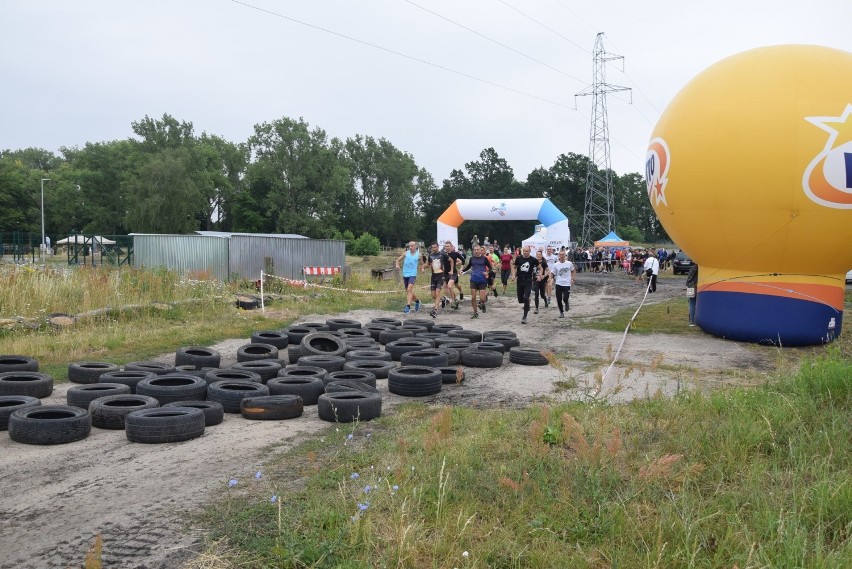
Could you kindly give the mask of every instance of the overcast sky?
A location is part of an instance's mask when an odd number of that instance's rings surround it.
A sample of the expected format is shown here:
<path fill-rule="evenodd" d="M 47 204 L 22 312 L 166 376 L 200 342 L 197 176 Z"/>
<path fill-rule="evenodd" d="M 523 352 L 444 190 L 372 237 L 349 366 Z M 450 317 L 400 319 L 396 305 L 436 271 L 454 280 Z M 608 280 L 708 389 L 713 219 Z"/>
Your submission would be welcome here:
<path fill-rule="evenodd" d="M 624 73 L 616 63 L 607 68 L 607 82 L 633 88 L 632 96 L 623 92 L 608 96 L 612 165 L 617 173 L 641 172 L 650 132 L 671 98 L 696 74 L 719 59 L 758 46 L 808 42 L 852 51 L 852 0 L 715 0 L 711 2 L 665 0 L 247 0 L 243 3 L 226 0 L 0 0 L 0 149 L 35 147 L 50 149 L 132 137 L 130 123 L 147 115 L 158 118 L 166 113 L 233 142 L 246 141 L 257 123 L 300 116 L 332 137 L 344 138 L 360 134 L 386 138 L 431 172 L 439 184 L 454 169 L 476 159 L 483 148 L 494 147 L 522 181 L 536 166 L 550 167 L 560 153 L 588 153 L 592 97 L 573 97 L 592 81 L 592 51 L 597 33 L 603 31 L 606 50 L 624 56 Z"/>

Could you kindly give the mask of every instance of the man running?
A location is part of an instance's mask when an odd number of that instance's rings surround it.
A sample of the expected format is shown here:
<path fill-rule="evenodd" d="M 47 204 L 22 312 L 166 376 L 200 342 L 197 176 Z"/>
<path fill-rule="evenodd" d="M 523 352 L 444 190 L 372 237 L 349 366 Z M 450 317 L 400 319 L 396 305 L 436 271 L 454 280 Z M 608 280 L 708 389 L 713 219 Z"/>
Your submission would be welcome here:
<path fill-rule="evenodd" d="M 457 272 L 461 271 L 461 267 L 465 265 L 467 258 L 465 251 L 462 245 L 459 245 L 455 252 L 456 254 L 455 258 L 456 262 Z M 463 290 L 461 286 L 458 278 L 454 281 L 454 285 L 459 294 L 457 299 L 462 302 L 464 298 Z"/>
<path fill-rule="evenodd" d="M 487 278 L 488 273 L 491 269 L 490 261 L 484 253 L 484 247 L 479 246 L 474 249 L 473 255 L 469 260 L 467 265 L 464 269 L 464 273 L 471 271 L 471 303 L 473 310 L 473 314 L 470 318 L 479 318 L 477 307 L 484 313 L 486 312 L 487 292 Z M 479 295 L 479 302 L 477 306 L 477 291 Z"/>
<path fill-rule="evenodd" d="M 449 259 L 445 253 L 439 250 L 438 242 L 433 242 L 428 255 L 424 264 L 424 272 L 427 268 L 431 269 L 430 289 L 434 304 L 430 314 L 431 318 L 436 318 L 438 313 L 438 308 L 444 308 L 446 304 L 442 294 L 445 286 L 445 270 L 449 265 Z"/>
<path fill-rule="evenodd" d="M 512 279 L 517 281 L 517 293 L 518 303 L 523 305 L 523 311 L 522 324 L 526 324 L 530 306 L 529 298 L 533 285 L 533 280 L 536 274 L 538 267 L 538 263 L 536 259 L 530 256 L 530 247 L 525 245 L 522 249 L 521 255 L 516 258 L 513 266 Z"/>
<path fill-rule="evenodd" d="M 407 302 L 403 310 L 404 313 L 410 313 L 412 301 L 414 304 L 414 311 L 420 310 L 421 302 L 414 292 L 414 287 L 420 262 L 420 253 L 418 245 L 415 241 L 410 241 L 407 249 L 395 260 L 395 269 L 400 270 L 400 261 L 403 261 L 402 273 L 404 286 L 407 296 Z"/>
<path fill-rule="evenodd" d="M 463 263 L 463 258 L 454 248 L 450 241 L 446 241 L 444 245 L 444 252 L 448 260 L 445 270 L 445 287 L 446 301 L 451 302 L 451 306 L 453 310 L 458 310 L 458 301 L 456 298 L 455 290 L 458 285 L 459 277 L 459 271 Z"/>
<path fill-rule="evenodd" d="M 549 268 L 559 259 L 552 246 L 547 246 L 545 251 L 544 258 Z M 554 277 L 552 271 L 549 271 L 546 286 L 546 291 L 548 305 L 552 301 Z"/>
<path fill-rule="evenodd" d="M 555 281 L 555 290 L 558 307 L 560 312 L 559 318 L 564 318 L 564 311 L 569 310 L 569 305 L 570 289 L 575 280 L 576 269 L 573 263 L 567 259 L 566 253 L 563 249 L 559 254 L 556 262 L 551 265 L 550 269 Z"/>
<path fill-rule="evenodd" d="M 550 279 L 549 264 L 544 258 L 540 250 L 536 252 L 535 257 L 539 265 L 539 270 L 534 280 L 533 285 L 535 307 L 534 311 L 535 315 L 539 313 L 539 297 L 543 299 L 545 308 L 549 306 L 549 301 L 546 292 Z"/>

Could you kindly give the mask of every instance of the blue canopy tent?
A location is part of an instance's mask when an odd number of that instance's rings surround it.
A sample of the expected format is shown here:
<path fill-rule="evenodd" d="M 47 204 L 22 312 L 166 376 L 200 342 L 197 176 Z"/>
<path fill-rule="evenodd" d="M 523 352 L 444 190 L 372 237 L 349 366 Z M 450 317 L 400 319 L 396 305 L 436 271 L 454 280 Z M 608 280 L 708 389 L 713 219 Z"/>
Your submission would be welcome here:
<path fill-rule="evenodd" d="M 612 231 L 601 239 L 593 243 L 595 247 L 624 248 L 629 247 L 630 243 L 622 239 L 613 231 Z"/>

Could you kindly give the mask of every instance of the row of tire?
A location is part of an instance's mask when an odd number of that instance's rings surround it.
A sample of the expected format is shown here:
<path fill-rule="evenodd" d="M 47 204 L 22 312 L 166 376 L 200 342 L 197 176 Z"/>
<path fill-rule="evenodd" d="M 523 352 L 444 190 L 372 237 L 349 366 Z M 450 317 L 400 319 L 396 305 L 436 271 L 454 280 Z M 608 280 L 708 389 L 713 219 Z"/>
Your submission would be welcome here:
<path fill-rule="evenodd" d="M 117 365 L 103 362 L 70 363 L 68 373 L 70 381 L 83 384 L 67 390 L 67 406 L 40 406 L 39 399 L 52 393 L 53 379 L 37 372 L 38 362 L 23 356 L 0 356 L 0 382 L 0 429 L 8 428 L 11 439 L 36 445 L 69 442 L 88 436 L 92 426 L 108 429 L 125 429 L 129 440 L 137 442 L 178 442 L 202 435 L 205 427 L 222 422 L 224 412 L 241 413 L 248 419 L 290 419 L 302 415 L 304 405 L 318 404 L 318 414 L 322 420 L 344 422 L 373 419 L 381 415 L 381 397 L 375 380 L 387 378 L 390 393 L 416 397 L 439 393 L 443 384 L 462 382 L 465 374 L 459 363 L 473 367 L 495 367 L 502 365 L 503 353 L 508 347 L 510 361 L 526 365 L 542 365 L 548 362 L 537 351 L 523 350 L 513 332 L 500 331 L 481 333 L 453 325 L 438 326 L 431 320 L 375 319 L 363 327 L 355 320 L 331 319 L 323 323 L 305 323 L 282 330 L 269 330 L 253 333 L 250 343 L 238 349 L 237 364 L 227 369 L 218 369 L 222 357 L 213 349 L 195 346 L 177 349 L 174 366 L 159 362 L 131 362 L 121 370 Z M 288 367 L 279 358 L 281 349 L 287 349 Z"/>

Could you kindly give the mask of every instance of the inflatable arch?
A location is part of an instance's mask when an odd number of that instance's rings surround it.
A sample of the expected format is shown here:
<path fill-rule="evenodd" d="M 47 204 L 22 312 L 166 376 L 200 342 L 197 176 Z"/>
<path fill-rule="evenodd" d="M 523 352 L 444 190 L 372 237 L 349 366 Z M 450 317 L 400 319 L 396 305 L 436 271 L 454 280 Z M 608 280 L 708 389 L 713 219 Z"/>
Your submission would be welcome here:
<path fill-rule="evenodd" d="M 445 212 L 437 219 L 437 242 L 442 243 L 449 241 L 458 247 L 458 227 L 467 220 L 503 221 L 538 220 L 546 227 L 548 244 L 556 248 L 570 246 L 570 233 L 567 217 L 547 198 L 526 198 L 522 199 L 456 199 Z"/>

